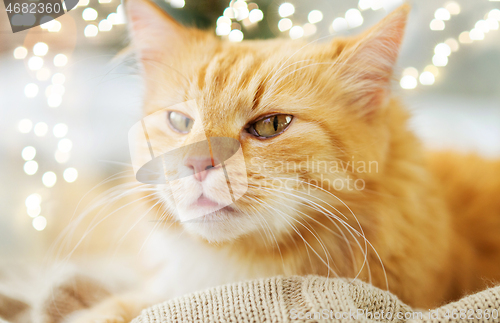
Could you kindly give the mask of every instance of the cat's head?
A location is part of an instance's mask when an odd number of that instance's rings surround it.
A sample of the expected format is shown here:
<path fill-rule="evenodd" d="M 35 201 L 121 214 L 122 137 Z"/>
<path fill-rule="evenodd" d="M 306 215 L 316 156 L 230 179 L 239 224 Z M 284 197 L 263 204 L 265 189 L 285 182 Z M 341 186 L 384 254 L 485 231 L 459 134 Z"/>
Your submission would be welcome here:
<path fill-rule="evenodd" d="M 390 126 L 386 120 L 390 104 L 389 89 L 393 69 L 402 39 L 409 7 L 404 5 L 362 35 L 348 38 L 338 38 L 325 42 L 309 42 L 278 39 L 235 43 L 218 39 L 211 32 L 183 27 L 148 0 L 127 0 L 126 5 L 131 35 L 131 47 L 138 56 L 145 85 L 144 110 L 146 115 L 158 114 L 156 128 L 148 133 L 150 140 L 166 150 L 188 145 L 210 138 L 232 138 L 242 153 L 244 163 L 243 173 L 234 176 L 245 176 L 245 194 L 233 202 L 227 200 L 227 182 L 221 169 L 210 155 L 184 150 L 176 162 L 168 163 L 174 172 L 192 175 L 170 185 L 157 185 L 157 193 L 167 214 L 181 221 L 196 218 L 182 223 L 188 231 L 209 241 L 222 242 L 253 235 L 280 239 L 299 234 L 315 223 L 330 225 L 330 221 L 354 222 L 345 203 L 362 203 L 366 190 L 372 189 L 384 168 L 390 144 Z M 150 152 L 145 144 L 142 153 L 149 156 Z"/>

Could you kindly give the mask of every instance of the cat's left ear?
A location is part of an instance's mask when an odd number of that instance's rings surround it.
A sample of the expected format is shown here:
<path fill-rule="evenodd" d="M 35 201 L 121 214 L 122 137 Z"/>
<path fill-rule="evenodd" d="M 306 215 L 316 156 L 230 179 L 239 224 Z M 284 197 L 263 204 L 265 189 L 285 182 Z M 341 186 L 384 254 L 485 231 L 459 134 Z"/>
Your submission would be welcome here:
<path fill-rule="evenodd" d="M 393 70 L 397 60 L 399 49 L 403 39 L 405 26 L 410 8 L 409 4 L 404 4 L 390 14 L 379 23 L 363 34 L 353 39 L 348 41 L 345 48 L 340 55 L 339 59 L 342 63 L 339 76 L 342 80 L 342 84 L 346 85 L 348 91 L 353 91 L 350 97 L 354 98 L 354 102 L 349 103 L 359 105 L 364 108 L 364 112 L 368 113 L 383 103 L 388 96 Z"/>

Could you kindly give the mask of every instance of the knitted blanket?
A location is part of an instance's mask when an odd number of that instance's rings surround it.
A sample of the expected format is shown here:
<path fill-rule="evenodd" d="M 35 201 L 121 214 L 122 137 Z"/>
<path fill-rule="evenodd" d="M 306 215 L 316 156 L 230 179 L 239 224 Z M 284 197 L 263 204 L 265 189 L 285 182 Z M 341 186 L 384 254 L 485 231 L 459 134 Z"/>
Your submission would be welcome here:
<path fill-rule="evenodd" d="M 346 279 L 329 279 L 317 276 L 276 277 L 221 286 L 173 299 L 146 309 L 132 323 L 203 322 L 344 322 L 348 321 L 365 322 L 406 322 L 410 323 L 463 322 L 500 322 L 499 314 L 500 304 L 500 287 L 491 288 L 438 308 L 424 311 L 413 309 L 399 300 L 395 295 L 358 280 L 353 281 Z M 39 323 L 58 323 L 73 312 L 95 306 L 110 296 L 112 292 L 103 287 L 103 284 L 86 275 L 78 274 L 50 285 L 50 293 L 42 293 L 40 297 L 29 299 L 20 297 L 19 290 L 0 288 L 0 323 L 34 322 Z M 36 287 L 31 282 L 28 286 Z"/>
<path fill-rule="evenodd" d="M 395 295 L 358 280 L 332 279 L 316 276 L 276 277 L 222 286 L 167 301 L 144 310 L 140 316 L 135 319 L 133 323 L 201 322 L 344 322 L 348 321 L 365 322 L 406 322 L 410 323 L 465 322 L 500 322 L 500 287 L 491 288 L 476 294 L 465 297 L 460 300 L 432 310 L 416 310 L 401 302 Z"/>

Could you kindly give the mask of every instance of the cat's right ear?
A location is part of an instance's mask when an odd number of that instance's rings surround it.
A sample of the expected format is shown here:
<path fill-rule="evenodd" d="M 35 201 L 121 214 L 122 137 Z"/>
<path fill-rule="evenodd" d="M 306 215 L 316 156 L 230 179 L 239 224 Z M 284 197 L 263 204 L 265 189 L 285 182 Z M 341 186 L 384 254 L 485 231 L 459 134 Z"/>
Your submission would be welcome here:
<path fill-rule="evenodd" d="M 151 1 L 147 0 L 124 0 L 131 42 L 131 47 L 146 70 L 148 66 L 160 63 L 162 59 L 169 56 L 174 57 L 185 46 L 184 44 L 190 36 L 190 30 L 177 22 L 163 10 Z"/>

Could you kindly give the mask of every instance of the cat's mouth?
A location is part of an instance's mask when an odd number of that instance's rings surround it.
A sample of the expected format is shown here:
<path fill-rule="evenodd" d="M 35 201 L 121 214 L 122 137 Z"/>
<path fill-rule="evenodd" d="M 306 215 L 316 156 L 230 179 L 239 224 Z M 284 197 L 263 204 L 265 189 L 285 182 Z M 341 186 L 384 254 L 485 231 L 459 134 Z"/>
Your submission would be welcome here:
<path fill-rule="evenodd" d="M 193 204 L 193 206 L 204 207 L 210 207 L 214 208 L 219 206 L 219 203 L 218 203 L 214 201 L 202 194 L 201 195 Z"/>
<path fill-rule="evenodd" d="M 224 206 L 217 202 L 209 198 L 203 194 L 201 194 L 199 198 L 192 204 L 192 207 L 202 208 L 209 209 L 213 209 L 214 211 L 218 210 L 225 211 L 234 211 L 234 209 L 230 206 Z"/>

